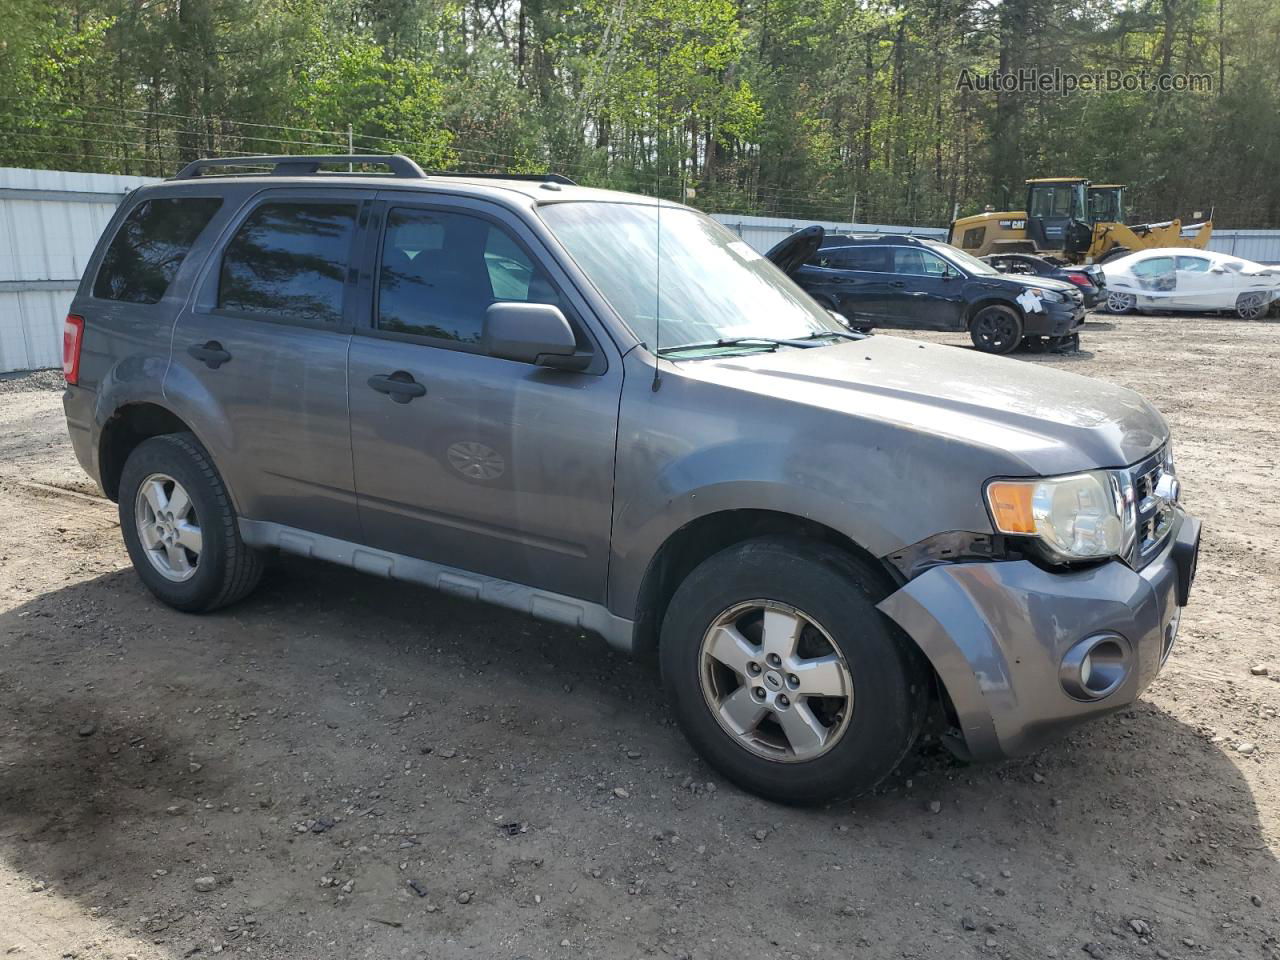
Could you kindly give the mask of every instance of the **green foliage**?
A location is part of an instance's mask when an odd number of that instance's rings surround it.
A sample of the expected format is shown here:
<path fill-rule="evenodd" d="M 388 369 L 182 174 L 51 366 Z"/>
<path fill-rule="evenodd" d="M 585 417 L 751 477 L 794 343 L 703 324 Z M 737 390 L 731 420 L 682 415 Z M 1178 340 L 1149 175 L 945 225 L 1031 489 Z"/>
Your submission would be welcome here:
<path fill-rule="evenodd" d="M 404 151 L 427 167 L 565 172 L 583 182 L 684 198 L 707 209 L 825 219 L 938 224 L 990 204 L 1020 207 L 1027 176 L 1073 175 L 1131 184 L 1130 207 L 1137 218 L 1185 217 L 1214 208 L 1221 226 L 1280 226 L 1280 58 L 1280 7 L 1272 0 L 1136 0 L 1119 6 L 1097 0 L 531 0 L 9 0 L 0 50 L 0 164 L 166 175 L 198 154 L 344 151 L 349 126 L 357 151 Z M 997 69 L 1207 75 L 1213 89 L 1196 92 L 985 92 L 957 87 L 962 69 L 980 77 Z"/>

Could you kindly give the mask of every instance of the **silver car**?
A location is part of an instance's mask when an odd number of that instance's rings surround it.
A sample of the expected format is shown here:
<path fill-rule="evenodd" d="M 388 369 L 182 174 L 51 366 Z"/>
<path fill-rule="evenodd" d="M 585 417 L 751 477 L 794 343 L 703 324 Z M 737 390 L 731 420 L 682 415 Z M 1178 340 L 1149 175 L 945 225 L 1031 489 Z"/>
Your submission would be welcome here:
<path fill-rule="evenodd" d="M 265 551 L 281 550 L 431 587 L 592 631 L 625 652 L 656 655 L 675 718 L 705 760 L 744 788 L 783 802 L 816 802 L 873 788 L 910 751 L 926 722 L 936 723 L 957 753 L 984 760 L 1026 751 L 1071 725 L 1133 702 L 1169 656 L 1195 570 L 1200 524 L 1182 511 L 1168 429 L 1160 414 L 1132 391 L 968 350 L 851 332 L 751 248 L 695 210 L 643 197 L 577 187 L 560 177 L 427 176 L 405 157 L 253 158 L 199 162 L 128 197 L 104 233 L 74 300 L 65 333 L 66 417 L 77 457 L 119 507 L 123 537 L 140 579 L 164 603 L 196 613 L 241 600 L 256 586 Z"/>

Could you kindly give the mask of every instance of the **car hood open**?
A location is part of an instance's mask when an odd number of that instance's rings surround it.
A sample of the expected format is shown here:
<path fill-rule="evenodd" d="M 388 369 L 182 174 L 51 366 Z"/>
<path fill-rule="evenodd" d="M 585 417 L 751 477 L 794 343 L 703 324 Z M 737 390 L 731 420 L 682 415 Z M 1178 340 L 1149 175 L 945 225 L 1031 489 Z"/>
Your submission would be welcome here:
<path fill-rule="evenodd" d="M 681 373 L 734 389 L 747 389 L 803 405 L 874 419 L 957 442 L 988 447 L 1005 455 L 992 462 L 1020 461 L 1028 475 L 1048 475 L 1130 465 L 1157 450 L 1169 437 L 1162 415 L 1137 393 L 1114 385 L 1030 363 L 985 355 L 973 350 L 888 336 L 876 336 L 812 349 L 781 348 L 777 351 L 680 363 Z"/>

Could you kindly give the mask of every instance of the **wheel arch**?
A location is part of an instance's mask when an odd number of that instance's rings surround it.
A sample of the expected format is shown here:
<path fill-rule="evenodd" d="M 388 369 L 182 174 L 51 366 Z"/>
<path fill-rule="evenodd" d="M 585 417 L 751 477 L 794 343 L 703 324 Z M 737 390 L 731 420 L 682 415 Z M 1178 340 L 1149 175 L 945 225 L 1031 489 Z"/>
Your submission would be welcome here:
<path fill-rule="evenodd" d="M 124 404 L 117 408 L 103 424 L 98 441 L 98 459 L 100 480 L 105 496 L 114 501 L 118 501 L 120 480 L 126 460 L 135 448 L 150 437 L 183 432 L 195 433 L 188 423 L 167 407 L 152 401 L 136 401 Z"/>
<path fill-rule="evenodd" d="M 964 320 L 964 328 L 967 333 L 971 328 L 972 321 L 980 311 L 992 306 L 1001 306 L 1012 310 L 1024 325 L 1026 319 L 1025 312 L 1015 300 L 992 296 L 986 296 L 976 301 L 968 307 Z"/>
<path fill-rule="evenodd" d="M 856 558 L 877 575 L 884 597 L 901 586 L 902 580 L 897 570 L 843 533 L 816 520 L 777 510 L 748 508 L 720 510 L 694 518 L 668 535 L 647 564 L 636 598 L 633 649 L 639 655 L 650 656 L 657 650 L 660 627 L 672 596 L 682 581 L 704 560 L 736 544 L 765 536 L 785 536 L 829 544 Z"/>

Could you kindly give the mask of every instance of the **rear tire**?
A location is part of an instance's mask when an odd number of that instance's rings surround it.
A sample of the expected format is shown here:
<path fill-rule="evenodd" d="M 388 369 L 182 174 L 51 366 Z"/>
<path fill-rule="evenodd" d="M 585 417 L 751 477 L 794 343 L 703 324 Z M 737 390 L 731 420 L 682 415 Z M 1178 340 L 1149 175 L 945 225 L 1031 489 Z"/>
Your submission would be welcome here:
<path fill-rule="evenodd" d="M 663 622 L 659 655 L 663 680 L 676 717 L 688 740 L 711 766 L 744 789 L 781 803 L 818 803 L 871 790 L 892 772 L 918 739 L 928 704 L 928 672 L 918 651 L 874 606 L 886 592 L 875 573 L 846 553 L 823 543 L 785 538 L 762 538 L 730 547 L 700 564 L 675 591 Z M 784 651 L 781 662 L 770 659 L 777 650 Z"/>
<path fill-rule="evenodd" d="M 253 590 L 262 575 L 262 555 L 245 544 L 239 534 L 236 515 L 225 486 L 205 449 L 190 432 L 150 437 L 132 450 L 123 468 L 119 490 L 119 514 L 123 538 L 137 574 L 150 591 L 164 603 L 187 612 L 206 612 L 236 602 Z"/>
<path fill-rule="evenodd" d="M 990 305 L 979 310 L 970 321 L 969 329 L 972 342 L 981 351 L 993 354 L 1008 354 L 1017 348 L 1023 337 L 1023 320 L 1013 308 L 999 305 Z"/>
<path fill-rule="evenodd" d="M 1133 294 L 1121 293 L 1108 293 L 1105 303 L 1107 313 L 1114 314 L 1126 314 L 1133 311 L 1136 306 L 1136 298 Z"/>

